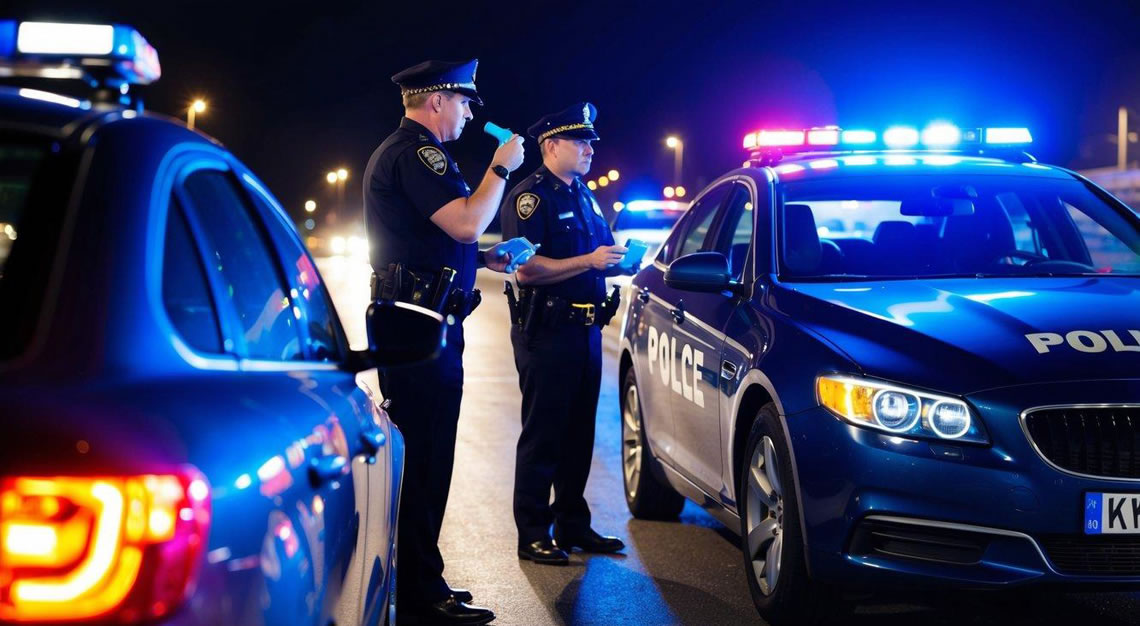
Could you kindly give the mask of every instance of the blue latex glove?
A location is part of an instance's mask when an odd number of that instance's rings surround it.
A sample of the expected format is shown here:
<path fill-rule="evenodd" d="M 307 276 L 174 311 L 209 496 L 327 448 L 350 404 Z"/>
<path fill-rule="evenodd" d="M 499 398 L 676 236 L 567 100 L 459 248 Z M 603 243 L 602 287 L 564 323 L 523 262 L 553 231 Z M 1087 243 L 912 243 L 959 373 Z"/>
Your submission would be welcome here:
<path fill-rule="evenodd" d="M 498 256 L 501 257 L 507 254 L 511 254 L 511 262 L 505 270 L 508 273 L 514 273 L 520 265 L 525 264 L 536 253 L 537 249 L 541 244 L 535 245 L 530 242 L 524 237 L 518 237 L 507 241 L 500 245 L 498 249 Z"/>

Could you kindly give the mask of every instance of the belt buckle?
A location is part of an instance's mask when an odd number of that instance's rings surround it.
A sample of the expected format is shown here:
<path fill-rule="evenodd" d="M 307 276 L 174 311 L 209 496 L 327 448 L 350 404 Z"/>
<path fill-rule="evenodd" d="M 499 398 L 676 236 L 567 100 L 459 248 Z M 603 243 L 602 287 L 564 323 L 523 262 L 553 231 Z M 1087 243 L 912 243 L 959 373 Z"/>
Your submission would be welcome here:
<path fill-rule="evenodd" d="M 586 319 L 583 325 L 589 326 L 593 325 L 595 320 L 595 305 L 591 303 L 584 304 L 572 303 L 572 306 L 579 309 L 583 309 Z"/>

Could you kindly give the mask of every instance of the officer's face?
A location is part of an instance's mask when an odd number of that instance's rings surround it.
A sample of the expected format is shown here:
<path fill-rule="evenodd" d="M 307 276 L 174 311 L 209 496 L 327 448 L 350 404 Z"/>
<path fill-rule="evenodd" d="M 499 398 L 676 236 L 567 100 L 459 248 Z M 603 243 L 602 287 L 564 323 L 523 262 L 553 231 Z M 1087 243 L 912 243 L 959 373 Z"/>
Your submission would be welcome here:
<path fill-rule="evenodd" d="M 563 138 L 554 138 L 554 154 L 561 169 L 572 172 L 580 176 L 584 176 L 589 172 L 592 162 L 592 157 L 594 153 L 590 140 L 586 140 Z"/>
<path fill-rule="evenodd" d="M 458 93 L 446 94 L 440 93 L 438 103 L 438 114 L 440 118 L 440 127 L 444 135 L 440 140 L 445 141 L 451 141 L 459 138 L 467 121 L 473 118 L 470 107 L 471 98 Z"/>

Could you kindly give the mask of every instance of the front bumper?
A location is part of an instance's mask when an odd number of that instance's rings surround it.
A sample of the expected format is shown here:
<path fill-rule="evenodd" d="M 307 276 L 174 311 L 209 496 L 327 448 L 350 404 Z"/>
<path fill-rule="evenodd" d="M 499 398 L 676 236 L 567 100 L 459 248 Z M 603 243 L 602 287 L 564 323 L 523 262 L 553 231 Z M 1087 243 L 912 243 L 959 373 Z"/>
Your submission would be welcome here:
<path fill-rule="evenodd" d="M 997 588 L 1030 583 L 1075 583 L 1109 587 L 1140 588 L 1140 535 L 1088 536 L 1083 534 L 1085 492 L 1140 493 L 1140 481 L 1076 476 L 1051 467 L 1031 445 L 1019 422 L 1019 414 L 1028 407 L 1053 404 L 1134 403 L 1140 400 L 1140 381 L 1101 381 L 1006 388 L 967 397 L 991 437 L 990 447 L 903 439 L 849 425 L 820 408 L 788 416 L 811 574 L 818 579 L 848 585 L 854 580 L 871 585 L 947 585 L 971 588 Z"/>

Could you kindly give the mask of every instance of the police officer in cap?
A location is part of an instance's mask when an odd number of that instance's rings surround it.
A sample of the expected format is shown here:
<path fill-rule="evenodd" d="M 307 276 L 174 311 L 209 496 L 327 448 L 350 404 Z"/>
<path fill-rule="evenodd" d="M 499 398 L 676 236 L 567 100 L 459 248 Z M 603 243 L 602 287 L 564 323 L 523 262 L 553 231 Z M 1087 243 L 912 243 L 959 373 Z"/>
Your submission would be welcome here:
<path fill-rule="evenodd" d="M 616 294 L 606 299 L 605 277 L 621 272 L 616 266 L 627 250 L 616 244 L 594 196 L 581 179 L 589 171 L 594 150 L 596 108 L 583 102 L 541 119 L 527 131 L 539 143 L 544 165 L 512 189 L 500 210 L 504 240 L 521 235 L 542 247 L 515 275 L 522 292 L 517 301 L 510 295 L 513 322 L 511 336 L 522 395 L 522 431 L 517 445 L 513 507 L 518 533 L 518 557 L 544 564 L 566 564 L 573 548 L 595 553 L 613 553 L 625 548 L 620 538 L 601 536 L 590 527 L 591 513 L 583 495 L 591 464 L 601 372 L 601 330 L 617 308 Z"/>
<path fill-rule="evenodd" d="M 502 271 L 511 263 L 509 255 L 500 256 L 495 248 L 480 252 L 475 243 L 494 217 L 505 189 L 508 174 L 520 166 L 524 157 L 521 137 L 514 136 L 496 150 L 478 188 L 472 193 L 443 143 L 457 139 L 472 116 L 470 103 L 482 104 L 475 87 L 476 60 L 460 62 L 427 61 L 401 71 L 391 78 L 400 87 L 405 114 L 398 128 L 381 143 L 370 158 L 364 174 L 364 219 L 370 242 L 370 261 L 375 273 L 373 298 L 411 301 L 435 309 L 449 318 L 445 347 L 437 360 L 421 365 L 385 370 L 381 376 L 382 393 L 391 401 L 389 412 L 405 439 L 404 482 L 399 517 L 398 605 L 401 617 L 430 623 L 485 624 L 495 618 L 490 610 L 469 605 L 471 593 L 449 588 L 442 575 L 444 564 L 437 545 L 450 485 L 463 380 L 462 355 L 464 344 L 462 320 L 478 302 L 473 285 L 478 266 Z M 445 294 L 445 300 L 429 302 L 424 293 Z"/>

